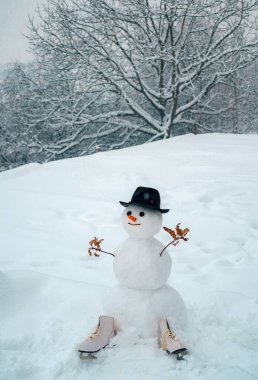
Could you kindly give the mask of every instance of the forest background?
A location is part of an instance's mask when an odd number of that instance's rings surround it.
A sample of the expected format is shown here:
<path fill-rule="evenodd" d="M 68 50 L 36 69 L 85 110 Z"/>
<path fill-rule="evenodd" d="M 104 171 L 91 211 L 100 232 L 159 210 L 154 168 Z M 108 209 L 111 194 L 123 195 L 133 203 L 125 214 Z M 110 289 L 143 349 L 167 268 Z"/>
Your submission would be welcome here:
<path fill-rule="evenodd" d="M 32 162 L 44 162 L 146 143 L 188 133 L 258 133 L 258 92 L 257 59 L 258 55 L 257 6 L 256 0 L 135 0 L 47 0 L 28 19 L 26 33 L 33 59 L 26 63 L 17 61 L 3 65 L 0 69 L 0 171 Z"/>

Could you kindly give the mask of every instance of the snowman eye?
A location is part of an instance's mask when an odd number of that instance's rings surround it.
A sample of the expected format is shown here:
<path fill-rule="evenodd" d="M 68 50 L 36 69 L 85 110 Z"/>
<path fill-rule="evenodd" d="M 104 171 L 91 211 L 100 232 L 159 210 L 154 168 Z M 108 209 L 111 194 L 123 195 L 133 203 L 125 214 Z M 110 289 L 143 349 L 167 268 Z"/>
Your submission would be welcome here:
<path fill-rule="evenodd" d="M 128 211 L 127 214 L 129 216 L 133 213 L 130 211 Z"/>
<path fill-rule="evenodd" d="M 139 216 L 143 217 L 145 214 L 143 211 L 139 213 Z"/>

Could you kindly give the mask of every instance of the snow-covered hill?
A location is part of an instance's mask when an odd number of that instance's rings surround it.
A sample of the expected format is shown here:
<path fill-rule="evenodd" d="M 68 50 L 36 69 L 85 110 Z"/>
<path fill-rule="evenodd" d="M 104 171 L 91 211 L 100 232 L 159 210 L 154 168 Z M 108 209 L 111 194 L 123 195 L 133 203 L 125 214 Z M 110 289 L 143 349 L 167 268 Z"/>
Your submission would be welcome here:
<path fill-rule="evenodd" d="M 241 136 L 212 134 L 198 136 L 188 135 L 142 146 L 45 164 L 31 164 L 0 174 L 0 379 L 52 380 L 56 379 L 129 380 L 173 379 L 178 380 L 258 380 L 258 135 Z M 172 274 L 169 281 L 182 295 L 188 310 L 189 325 L 183 336 L 192 354 L 183 362 L 177 362 L 159 349 L 155 339 L 138 340 L 136 346 L 130 337 L 116 341 L 116 345 L 101 352 L 97 361 L 80 361 L 75 348 L 96 325 L 98 316 L 103 312 L 102 297 L 108 297 L 109 291 L 116 281 L 112 271 L 112 257 L 90 258 L 87 253 L 88 242 L 93 235 L 105 238 L 104 247 L 111 252 L 126 235 L 119 222 L 123 209 L 118 200 L 128 201 L 138 185 L 154 187 L 160 190 L 163 208 L 171 208 L 171 212 L 164 215 L 164 225 L 174 228 L 178 221 L 191 229 L 190 241 L 169 250 L 173 260 Z M 157 238 L 165 243 L 170 239 L 163 231 Z"/>

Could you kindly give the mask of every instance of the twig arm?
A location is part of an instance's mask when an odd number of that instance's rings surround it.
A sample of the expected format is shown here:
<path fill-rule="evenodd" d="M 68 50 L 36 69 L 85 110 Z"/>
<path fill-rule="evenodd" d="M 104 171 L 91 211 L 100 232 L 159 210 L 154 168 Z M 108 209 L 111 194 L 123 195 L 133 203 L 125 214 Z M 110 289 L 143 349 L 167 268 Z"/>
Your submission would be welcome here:
<path fill-rule="evenodd" d="M 160 254 L 161 257 L 164 251 L 165 251 L 167 247 L 174 243 L 174 241 L 171 242 L 164 247 Z"/>
<path fill-rule="evenodd" d="M 112 253 L 102 250 L 100 246 L 104 240 L 105 239 L 98 239 L 98 238 L 94 236 L 94 237 L 89 243 L 90 246 L 88 250 L 89 256 L 92 256 L 92 250 L 94 250 L 94 256 L 98 257 L 101 255 L 96 252 L 100 252 L 111 255 L 114 257 L 116 256 Z"/>
<path fill-rule="evenodd" d="M 186 228 L 182 230 L 180 227 L 180 223 L 178 223 L 175 228 L 175 230 L 173 230 L 169 228 L 164 226 L 163 229 L 167 232 L 168 232 L 171 237 L 172 235 L 173 240 L 174 241 L 172 241 L 164 247 L 160 254 L 161 257 L 162 255 L 165 250 L 169 245 L 173 245 L 176 246 L 179 242 L 181 240 L 188 241 L 188 238 L 185 237 L 190 230 L 188 229 L 190 228 Z"/>
<path fill-rule="evenodd" d="M 93 248 L 95 247 L 91 248 L 92 249 L 94 249 L 96 251 L 111 255 L 114 257 L 116 256 L 114 254 L 103 250 L 99 248 Z"/>

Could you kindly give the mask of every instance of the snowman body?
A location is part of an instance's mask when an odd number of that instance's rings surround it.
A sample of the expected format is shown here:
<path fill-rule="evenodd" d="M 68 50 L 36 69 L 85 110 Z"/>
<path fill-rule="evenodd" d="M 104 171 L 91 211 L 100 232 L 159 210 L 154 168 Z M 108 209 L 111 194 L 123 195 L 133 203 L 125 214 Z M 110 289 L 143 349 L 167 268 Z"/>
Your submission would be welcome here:
<path fill-rule="evenodd" d="M 129 238 L 120 244 L 115 251 L 115 257 L 113 265 L 114 273 L 120 284 L 128 288 L 134 289 L 151 290 L 157 289 L 163 286 L 167 281 L 171 272 L 172 261 L 166 250 L 161 257 L 160 253 L 164 247 L 162 243 L 153 237 L 142 239 L 129 237 Z"/>
<path fill-rule="evenodd" d="M 115 317 L 116 325 L 117 330 L 134 331 L 136 335 L 144 337 L 149 337 L 157 335 L 157 323 L 158 319 L 167 318 L 172 324 L 178 328 L 183 327 L 186 321 L 186 315 L 184 303 L 178 292 L 172 287 L 166 284 L 171 272 L 172 261 L 166 249 L 160 257 L 160 252 L 164 249 L 164 245 L 153 236 L 160 231 L 162 224 L 162 214 L 158 211 L 134 205 L 129 205 L 124 211 L 122 215 L 122 223 L 125 230 L 130 237 L 120 244 L 115 251 L 115 258 L 113 264 L 114 273 L 120 285 L 113 288 L 108 298 L 107 312 Z"/>

